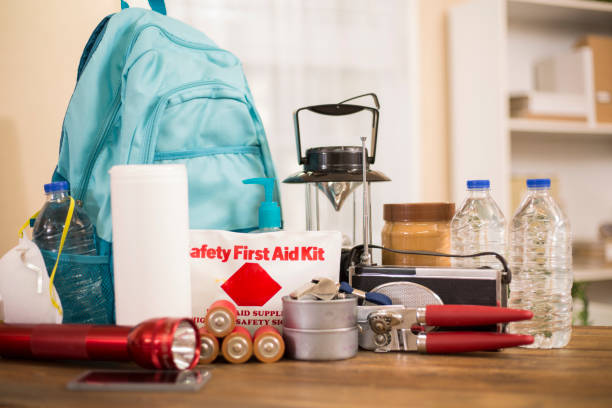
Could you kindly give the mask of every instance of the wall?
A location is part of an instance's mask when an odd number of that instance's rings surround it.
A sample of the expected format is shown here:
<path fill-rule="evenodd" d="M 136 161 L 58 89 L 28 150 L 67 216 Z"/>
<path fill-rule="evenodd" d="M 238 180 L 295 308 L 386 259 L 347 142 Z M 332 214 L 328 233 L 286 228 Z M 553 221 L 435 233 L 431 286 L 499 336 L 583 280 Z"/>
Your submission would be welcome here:
<path fill-rule="evenodd" d="M 44 198 L 43 184 L 49 182 L 57 157 L 62 120 L 75 83 L 77 67 L 82 50 L 92 30 L 103 17 L 117 10 L 119 6 L 119 0 L 22 0 L 18 1 L 0 1 L 0 54 L 2 58 L 0 65 L 0 87 L 2 94 L 0 103 L 0 255 L 16 244 L 18 229 L 25 220 L 40 207 Z"/>
<path fill-rule="evenodd" d="M 420 88 L 421 168 L 421 201 L 449 201 L 451 193 L 450 188 L 449 122 L 447 54 L 447 11 L 451 6 L 462 3 L 468 0 L 420 0 L 419 7 Z"/>

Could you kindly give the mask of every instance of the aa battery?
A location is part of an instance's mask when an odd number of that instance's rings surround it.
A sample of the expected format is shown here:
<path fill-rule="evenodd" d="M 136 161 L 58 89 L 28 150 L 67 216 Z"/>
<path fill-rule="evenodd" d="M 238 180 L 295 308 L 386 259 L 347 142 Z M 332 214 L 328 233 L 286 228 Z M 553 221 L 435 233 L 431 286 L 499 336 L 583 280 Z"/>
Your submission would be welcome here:
<path fill-rule="evenodd" d="M 208 332 L 218 337 L 224 337 L 232 332 L 235 329 L 237 312 L 234 304 L 226 300 L 216 300 L 209 308 L 205 317 L 205 322 Z"/>
<path fill-rule="evenodd" d="M 254 333 L 253 348 L 255 356 L 260 362 L 267 363 L 273 363 L 281 359 L 285 350 L 285 345 L 282 337 L 278 331 L 272 326 L 262 326 Z"/>
<path fill-rule="evenodd" d="M 201 341 L 201 347 L 199 364 L 208 364 L 213 362 L 217 357 L 219 353 L 219 343 L 216 337 L 211 333 L 204 327 L 199 329 L 199 333 Z"/>
<path fill-rule="evenodd" d="M 251 336 L 248 330 L 241 326 L 236 326 L 232 332 L 228 336 L 223 339 L 222 348 L 222 354 L 228 362 L 237 364 L 239 363 L 243 363 L 249 360 L 253 353 L 253 344 Z"/>

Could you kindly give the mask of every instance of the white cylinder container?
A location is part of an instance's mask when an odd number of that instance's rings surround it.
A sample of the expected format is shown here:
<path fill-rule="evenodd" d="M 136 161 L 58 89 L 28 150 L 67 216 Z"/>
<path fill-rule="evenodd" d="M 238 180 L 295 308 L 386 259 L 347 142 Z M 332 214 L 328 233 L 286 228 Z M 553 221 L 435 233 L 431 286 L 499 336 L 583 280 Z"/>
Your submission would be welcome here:
<path fill-rule="evenodd" d="M 184 165 L 120 165 L 111 168 L 111 193 L 116 321 L 120 325 L 135 325 L 149 318 L 166 317 L 191 317 L 191 289 L 189 259 L 189 232 L 187 172 Z"/>

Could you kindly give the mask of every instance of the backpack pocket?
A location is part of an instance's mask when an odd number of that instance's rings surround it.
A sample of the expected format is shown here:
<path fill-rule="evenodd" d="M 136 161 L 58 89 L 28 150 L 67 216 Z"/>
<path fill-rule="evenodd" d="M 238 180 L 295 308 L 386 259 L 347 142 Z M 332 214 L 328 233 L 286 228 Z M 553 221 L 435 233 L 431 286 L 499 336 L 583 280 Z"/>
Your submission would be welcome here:
<path fill-rule="evenodd" d="M 242 184 L 243 179 L 259 177 L 265 177 L 259 146 L 236 146 L 211 148 L 178 152 L 157 153 L 154 162 L 159 164 L 168 163 L 182 163 L 186 165 L 188 177 L 190 229 L 222 229 L 236 231 L 250 230 L 258 228 L 257 210 L 259 203 L 264 199 L 263 190 L 255 187 Z"/>
<path fill-rule="evenodd" d="M 62 323 L 114 324 L 114 292 L 111 266 L 112 258 L 108 255 L 79 255 L 62 253 L 53 282 L 62 305 L 63 313 Z M 48 272 L 52 271 L 57 258 L 57 252 L 40 249 Z"/>
<path fill-rule="evenodd" d="M 190 227 L 194 229 L 208 229 L 245 230 L 254 229 L 258 227 L 257 212 L 259 204 L 264 198 L 263 190 L 241 183 L 246 178 L 268 177 L 262 155 L 261 138 L 253 116 L 253 109 L 244 94 L 232 87 L 217 81 L 211 83 L 197 83 L 185 86 L 171 92 L 161 99 L 147 125 L 148 131 L 143 145 L 145 163 L 182 163 L 188 168 Z"/>

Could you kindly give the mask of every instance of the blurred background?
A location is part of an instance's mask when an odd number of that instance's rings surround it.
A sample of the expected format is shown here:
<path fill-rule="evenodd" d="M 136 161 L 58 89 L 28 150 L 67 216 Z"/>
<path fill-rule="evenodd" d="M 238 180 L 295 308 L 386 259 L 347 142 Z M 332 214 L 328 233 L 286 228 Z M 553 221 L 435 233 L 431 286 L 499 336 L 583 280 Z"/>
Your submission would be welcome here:
<path fill-rule="evenodd" d="M 299 171 L 291 113 L 299 107 L 340 101 L 367 92 L 375 92 L 382 103 L 377 157 L 373 168 L 387 174 L 393 182 L 375 184 L 372 189 L 373 241 L 379 244 L 384 202 L 462 201 L 467 178 L 490 178 L 494 197 L 510 220 L 524 191 L 526 177 L 551 177 L 555 196 L 569 218 L 573 229 L 576 310 L 583 322 L 612 325 L 612 134 L 612 4 L 608 2 L 569 0 L 166 0 L 168 14 L 197 28 L 240 58 L 265 126 L 279 180 Z M 0 90 L 0 183 L 2 206 L 0 213 L 0 254 L 15 246 L 19 226 L 43 204 L 42 185 L 49 181 L 57 159 L 62 120 L 75 83 L 79 57 L 92 30 L 103 17 L 120 10 L 120 0 L 23 0 L 0 2 Z M 328 144 L 359 145 L 359 136 L 369 132 L 367 116 L 343 123 L 303 118 L 303 148 Z M 288 229 L 304 229 L 304 187 L 282 184 L 283 215 Z M 146 0 L 131 0 L 130 6 L 148 6 Z"/>

